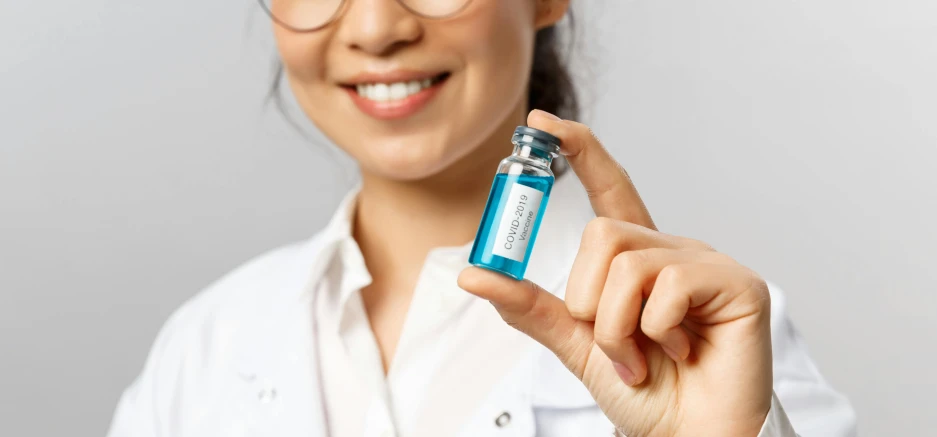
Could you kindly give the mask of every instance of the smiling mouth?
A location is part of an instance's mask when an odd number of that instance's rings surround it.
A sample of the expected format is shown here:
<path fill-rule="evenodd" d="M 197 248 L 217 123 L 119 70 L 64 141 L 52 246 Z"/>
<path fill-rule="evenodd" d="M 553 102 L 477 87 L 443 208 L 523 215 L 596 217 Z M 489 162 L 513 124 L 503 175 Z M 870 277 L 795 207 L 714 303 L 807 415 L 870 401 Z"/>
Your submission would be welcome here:
<path fill-rule="evenodd" d="M 362 83 L 354 85 L 344 85 L 345 88 L 355 91 L 359 97 L 375 102 L 383 103 L 404 100 L 412 96 L 416 95 L 441 83 L 449 77 L 451 73 L 445 72 L 436 76 L 419 80 L 415 80 L 384 83 L 377 82 L 371 83 Z"/>
<path fill-rule="evenodd" d="M 363 80 L 357 83 L 341 85 L 359 110 L 365 114 L 380 120 L 395 120 L 407 118 L 418 113 L 437 95 L 441 88 L 451 76 L 451 72 L 445 72 L 431 77 L 407 76 L 399 78 L 404 80 L 390 81 L 397 78 L 387 77 L 388 82 L 379 82 L 380 78 L 375 78 Z"/>

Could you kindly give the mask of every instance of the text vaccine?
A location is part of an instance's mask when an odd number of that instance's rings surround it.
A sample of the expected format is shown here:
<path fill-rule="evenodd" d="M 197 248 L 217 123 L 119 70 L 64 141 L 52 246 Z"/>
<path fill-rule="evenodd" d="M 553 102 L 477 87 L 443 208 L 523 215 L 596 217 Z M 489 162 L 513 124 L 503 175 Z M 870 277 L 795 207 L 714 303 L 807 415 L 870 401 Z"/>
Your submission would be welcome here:
<path fill-rule="evenodd" d="M 518 127 L 512 138 L 514 149 L 512 155 L 502 160 L 499 165 L 469 259 L 472 265 L 496 271 L 519 280 L 523 279 L 539 228 L 555 179 L 550 167 L 553 159 L 558 155 L 561 142 L 558 138 L 548 133 L 528 127 Z"/>

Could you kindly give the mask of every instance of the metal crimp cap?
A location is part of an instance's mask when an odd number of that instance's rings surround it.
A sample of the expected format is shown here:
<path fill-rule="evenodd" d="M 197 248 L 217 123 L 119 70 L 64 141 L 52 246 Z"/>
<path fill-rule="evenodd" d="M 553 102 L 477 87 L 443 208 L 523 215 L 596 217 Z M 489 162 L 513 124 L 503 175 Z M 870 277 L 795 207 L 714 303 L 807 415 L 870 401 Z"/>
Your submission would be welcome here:
<path fill-rule="evenodd" d="M 515 130 L 514 134 L 512 138 L 512 143 L 519 144 L 525 144 L 537 149 L 556 155 L 558 155 L 560 150 L 561 140 L 553 135 L 538 129 L 522 126 L 518 126 Z"/>

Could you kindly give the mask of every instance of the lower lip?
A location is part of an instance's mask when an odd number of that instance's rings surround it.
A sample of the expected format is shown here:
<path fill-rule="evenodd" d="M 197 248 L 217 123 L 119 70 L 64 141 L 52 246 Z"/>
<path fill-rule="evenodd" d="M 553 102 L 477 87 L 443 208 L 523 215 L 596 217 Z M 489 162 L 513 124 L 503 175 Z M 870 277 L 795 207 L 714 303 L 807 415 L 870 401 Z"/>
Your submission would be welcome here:
<path fill-rule="evenodd" d="M 354 88 L 345 87 L 346 92 L 350 95 L 353 101 L 360 110 L 372 117 L 383 120 L 392 120 L 405 118 L 414 115 L 427 105 L 430 100 L 437 94 L 443 84 L 446 84 L 447 78 L 403 99 L 380 102 L 371 100 L 360 96 Z"/>

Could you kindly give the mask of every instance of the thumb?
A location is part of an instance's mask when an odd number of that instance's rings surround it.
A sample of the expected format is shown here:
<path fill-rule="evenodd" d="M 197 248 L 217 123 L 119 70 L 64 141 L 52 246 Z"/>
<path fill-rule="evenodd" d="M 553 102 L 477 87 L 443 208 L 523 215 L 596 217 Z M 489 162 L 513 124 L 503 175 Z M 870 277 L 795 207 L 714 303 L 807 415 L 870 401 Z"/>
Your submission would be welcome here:
<path fill-rule="evenodd" d="M 462 271 L 458 278 L 458 285 L 468 292 L 492 303 L 505 322 L 534 339 L 552 351 L 581 380 L 592 342 L 593 331 L 587 324 L 572 317 L 562 300 L 528 280 L 518 281 L 485 269 L 470 267 Z"/>

